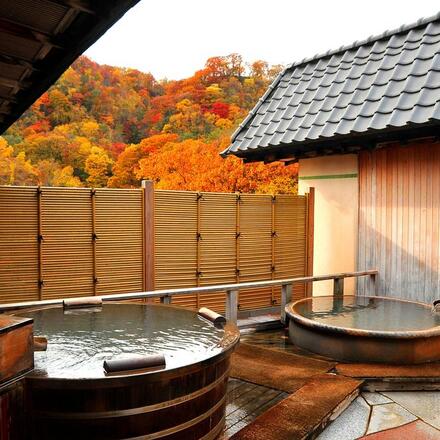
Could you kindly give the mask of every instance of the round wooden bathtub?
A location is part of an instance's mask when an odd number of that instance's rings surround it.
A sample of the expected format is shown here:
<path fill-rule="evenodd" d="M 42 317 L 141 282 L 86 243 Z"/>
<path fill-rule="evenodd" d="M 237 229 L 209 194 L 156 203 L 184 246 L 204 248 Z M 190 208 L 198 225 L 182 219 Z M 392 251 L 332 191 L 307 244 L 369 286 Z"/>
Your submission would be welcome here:
<path fill-rule="evenodd" d="M 440 314 L 434 312 L 430 305 L 388 297 L 350 296 L 341 297 L 329 296 L 318 296 L 304 299 L 286 305 L 286 313 L 289 318 L 289 333 L 291 341 L 297 346 L 342 362 L 381 363 L 392 364 L 416 364 L 440 361 Z"/>
<path fill-rule="evenodd" d="M 104 439 L 108 440 L 117 439 L 215 439 L 224 427 L 226 391 L 231 353 L 239 340 L 239 333 L 236 326 L 228 323 L 222 328 L 217 328 L 194 312 L 169 306 L 134 304 L 104 304 L 101 309 L 64 312 L 62 308 L 48 308 L 19 314 L 34 318 L 35 334 L 48 337 L 48 352 L 35 352 L 35 370 L 26 379 L 29 439 Z M 166 367 L 119 373 L 106 374 L 101 366 L 104 359 L 127 356 L 159 353 L 165 354 Z"/>

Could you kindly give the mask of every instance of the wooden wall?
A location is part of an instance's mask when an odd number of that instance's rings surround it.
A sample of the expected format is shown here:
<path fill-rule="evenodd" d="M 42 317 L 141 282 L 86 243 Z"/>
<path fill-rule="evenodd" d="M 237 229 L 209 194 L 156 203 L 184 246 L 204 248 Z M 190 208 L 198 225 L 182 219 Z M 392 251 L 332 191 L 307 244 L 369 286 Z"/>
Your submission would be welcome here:
<path fill-rule="evenodd" d="M 359 241 L 358 268 L 377 268 L 379 272 L 379 294 L 429 302 L 440 297 L 440 266 L 439 262 L 440 246 L 439 238 L 440 220 L 440 142 L 427 141 L 399 146 L 392 146 L 383 149 L 359 153 Z M 365 281 L 359 280 L 358 290 L 360 294 L 365 294 L 367 287 Z"/>

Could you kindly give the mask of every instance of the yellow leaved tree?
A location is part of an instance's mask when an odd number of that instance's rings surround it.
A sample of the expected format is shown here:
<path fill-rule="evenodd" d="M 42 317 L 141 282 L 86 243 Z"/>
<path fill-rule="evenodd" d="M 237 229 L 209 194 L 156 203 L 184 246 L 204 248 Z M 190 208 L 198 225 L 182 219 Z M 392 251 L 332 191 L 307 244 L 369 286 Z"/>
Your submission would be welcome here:
<path fill-rule="evenodd" d="M 113 162 L 107 154 L 105 150 L 99 147 L 94 146 L 86 160 L 85 165 L 85 170 L 88 174 L 87 181 L 88 184 L 93 187 L 105 187 L 110 176 L 111 170 L 111 166 Z"/>

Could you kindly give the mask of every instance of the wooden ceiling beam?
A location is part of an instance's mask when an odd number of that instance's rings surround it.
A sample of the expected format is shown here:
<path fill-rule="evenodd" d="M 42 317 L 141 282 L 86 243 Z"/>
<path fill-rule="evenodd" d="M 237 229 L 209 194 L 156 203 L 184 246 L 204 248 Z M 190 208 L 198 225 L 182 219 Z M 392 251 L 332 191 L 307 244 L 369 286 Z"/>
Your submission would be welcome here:
<path fill-rule="evenodd" d="M 0 62 L 2 63 L 11 65 L 16 66 L 18 65 L 32 71 L 39 71 L 39 69 L 35 67 L 32 63 L 23 59 L 20 59 L 12 57 L 12 56 L 0 53 Z"/>
<path fill-rule="evenodd" d="M 0 33 L 5 33 L 9 34 L 31 42 L 38 42 L 58 48 L 63 49 L 63 44 L 55 39 L 51 35 L 11 19 L 6 19 L 2 17 L 0 19 Z"/>
<path fill-rule="evenodd" d="M 15 104 L 17 101 L 15 97 L 0 93 L 0 100 L 7 101 L 7 102 Z"/>
<path fill-rule="evenodd" d="M 20 64 L 24 66 L 32 66 L 32 59 L 16 55 L 12 55 L 9 53 L 4 52 L 0 50 L 0 59 L 6 59 L 10 60 L 11 63 Z"/>
<path fill-rule="evenodd" d="M 0 114 L 9 115 L 10 113 L 10 109 L 1 108 L 0 106 Z"/>
<path fill-rule="evenodd" d="M 18 80 L 14 80 L 9 78 L 0 77 L 0 85 L 13 88 L 18 87 L 20 87 L 20 83 Z"/>
<path fill-rule="evenodd" d="M 14 80 L 9 78 L 1 77 L 0 75 L 0 85 L 2 85 L 8 87 L 22 89 L 28 88 L 30 85 L 30 83 L 26 81 L 22 81 Z"/>
<path fill-rule="evenodd" d="M 49 0 L 51 3 L 60 5 L 74 9 L 78 11 L 84 12 L 91 15 L 97 15 L 97 11 L 91 6 L 90 2 L 81 0 Z"/>

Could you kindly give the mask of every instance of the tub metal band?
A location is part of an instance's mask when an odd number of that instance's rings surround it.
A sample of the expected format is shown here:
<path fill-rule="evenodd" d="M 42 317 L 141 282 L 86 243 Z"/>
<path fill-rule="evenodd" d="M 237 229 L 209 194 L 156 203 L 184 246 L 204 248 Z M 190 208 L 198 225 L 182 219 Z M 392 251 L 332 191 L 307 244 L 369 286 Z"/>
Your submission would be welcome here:
<path fill-rule="evenodd" d="M 123 417 L 150 412 L 162 409 L 183 403 L 198 397 L 208 392 L 213 389 L 229 377 L 230 367 L 220 377 L 208 385 L 189 394 L 165 402 L 161 402 L 156 404 L 123 410 L 95 412 L 61 412 L 35 411 L 35 413 L 38 417 L 47 418 L 52 418 L 68 420 L 75 419 L 81 420 L 90 419 L 101 419 L 108 418 Z"/>
<path fill-rule="evenodd" d="M 200 439 L 201 440 L 213 440 L 217 439 L 225 424 L 226 418 L 224 414 L 221 419 L 215 427 L 207 434 Z"/>
<path fill-rule="evenodd" d="M 213 407 L 203 414 L 191 420 L 176 426 L 154 433 L 141 436 L 131 437 L 125 440 L 151 440 L 163 437 L 178 432 L 195 425 L 209 417 L 225 404 L 227 396 L 228 395 L 224 395 Z"/>

